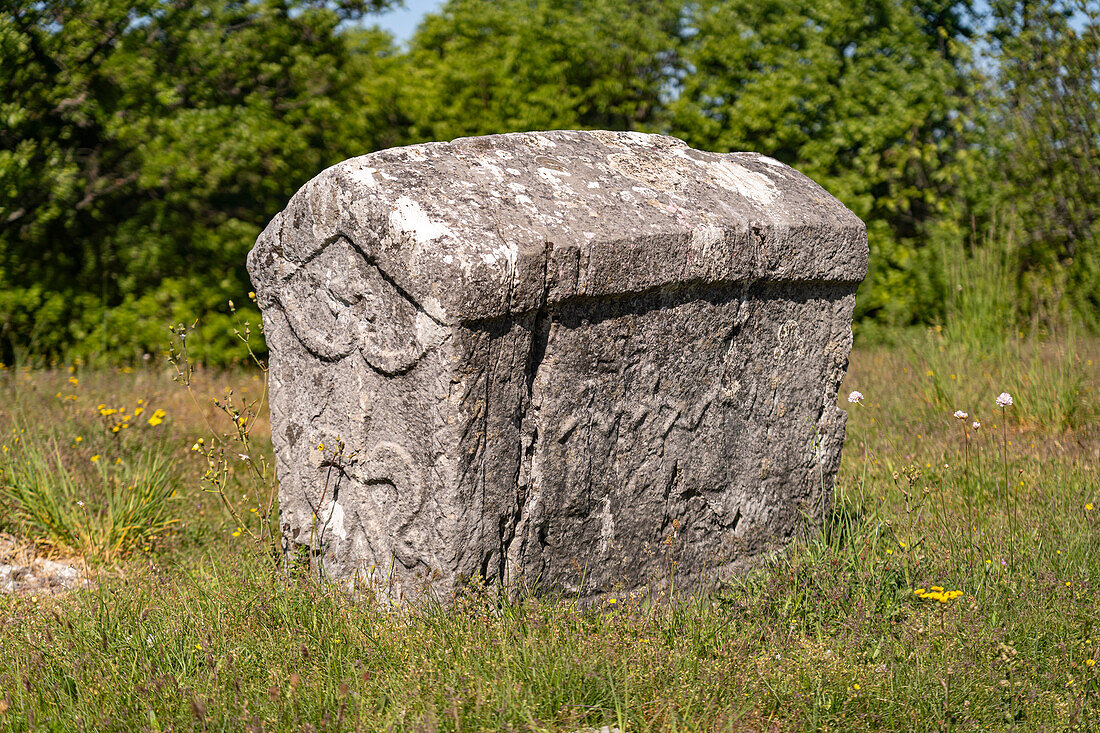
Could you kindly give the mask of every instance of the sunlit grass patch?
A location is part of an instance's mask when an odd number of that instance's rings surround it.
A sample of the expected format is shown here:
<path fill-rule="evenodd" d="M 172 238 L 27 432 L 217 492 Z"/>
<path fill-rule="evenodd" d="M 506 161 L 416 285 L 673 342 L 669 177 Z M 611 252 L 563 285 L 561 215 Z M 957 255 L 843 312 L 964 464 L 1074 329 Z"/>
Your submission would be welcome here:
<path fill-rule="evenodd" d="M 209 446 L 219 440 L 228 452 L 241 444 L 240 417 L 256 427 L 248 442 L 270 459 L 265 411 L 248 406 L 263 395 L 263 374 L 196 372 L 193 399 L 163 372 L 84 373 L 73 386 L 63 371 L 20 374 L 23 402 L 41 406 L 25 429 L 45 451 L 43 424 L 57 432 L 56 450 L 76 478 L 121 470 L 146 448 L 169 461 L 178 493 L 170 505 L 181 520 L 154 551 L 123 560 L 93 588 L 55 599 L 0 597 L 0 649 L 0 727 L 23 729 L 61 718 L 99 729 L 178 729 L 479 730 L 572 731 L 611 725 L 626 731 L 857 730 L 1089 730 L 1100 726 L 1100 432 L 1092 419 L 1072 425 L 1030 417 L 1026 406 L 1037 399 L 1031 383 L 1013 381 L 997 359 L 946 381 L 959 387 L 942 402 L 928 391 L 927 363 L 904 351 L 857 349 L 845 387 L 848 433 L 833 501 L 823 533 L 811 532 L 714 593 L 651 599 L 616 593 L 594 607 L 579 607 L 566 597 L 512 598 L 484 587 L 445 605 L 423 605 L 398 613 L 331 585 L 289 577 L 271 563 L 268 543 L 250 540 L 238 517 L 262 536 L 255 477 L 242 457 L 225 453 L 223 493 L 211 492 Z M 1076 397 L 1085 415 L 1096 408 L 1096 341 L 1077 344 L 1085 381 Z M 1058 343 L 1040 349 L 1040 364 L 1055 364 Z M 147 424 L 157 408 L 165 411 L 162 425 Z M 1013 405 L 997 405 L 1000 393 L 1011 392 Z M 133 421 L 138 398 L 149 406 Z M 112 433 L 123 413 L 130 425 Z"/>

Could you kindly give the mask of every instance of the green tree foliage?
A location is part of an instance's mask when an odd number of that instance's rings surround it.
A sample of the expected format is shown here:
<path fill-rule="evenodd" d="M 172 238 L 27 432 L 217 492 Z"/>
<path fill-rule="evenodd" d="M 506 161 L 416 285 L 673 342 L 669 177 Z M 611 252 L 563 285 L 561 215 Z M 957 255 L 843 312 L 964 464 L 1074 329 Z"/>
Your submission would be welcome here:
<path fill-rule="evenodd" d="M 409 103 L 416 138 L 449 139 L 459 136 L 526 130 L 564 129 L 640 129 L 652 126 L 661 114 L 670 76 L 677 72 L 676 46 L 682 19 L 683 0 L 600 0 L 594 3 L 571 0 L 450 0 L 438 14 L 427 17 L 413 38 L 410 56 L 414 73 Z"/>
<path fill-rule="evenodd" d="M 395 61 L 389 37 L 376 32 L 341 32 L 341 23 L 383 3 L 193 0 L 187 2 L 100 0 L 26 2 L 5 0 L 0 11 L 0 325 L 7 350 L 25 348 L 37 354 L 89 358 L 101 353 L 118 357 L 156 350 L 166 341 L 168 322 L 221 311 L 203 321 L 211 358 L 226 359 L 234 346 L 225 303 L 231 296 L 243 301 L 249 289 L 243 256 L 263 225 L 293 191 L 320 169 L 344 157 L 399 141 L 389 124 L 387 89 L 368 80 L 389 74 Z"/>
<path fill-rule="evenodd" d="M 926 242 L 929 225 L 944 215 L 954 191 L 952 165 L 960 145 L 958 117 L 964 98 L 968 3 L 943 1 L 913 4 L 899 0 L 824 0 L 812 4 L 790 0 L 702 0 L 693 4 L 692 25 L 696 31 L 682 51 L 691 68 L 673 105 L 675 133 L 697 146 L 718 151 L 755 150 L 795 166 L 828 189 L 867 222 L 872 254 L 870 275 L 861 292 L 858 315 L 892 325 L 911 323 L 936 313 L 941 290 Z"/>
<path fill-rule="evenodd" d="M 1068 309 L 1095 329 L 1100 327 L 1100 5 L 1084 0 L 1003 0 L 993 3 L 992 43 L 996 66 L 986 82 L 986 98 L 992 114 L 986 129 L 988 180 L 992 183 L 983 203 L 1011 229 L 1017 249 L 1018 288 L 1023 301 L 1021 310 L 1037 320 L 1057 321 Z"/>
<path fill-rule="evenodd" d="M 1067 304 L 1100 329 L 1100 204 L 1098 12 L 1094 0 L 994 0 L 988 25 L 975 18 L 972 0 L 451 0 L 424 21 L 405 51 L 360 20 L 390 0 L 0 0 L 0 360 L 19 350 L 46 357 L 127 359 L 162 347 L 168 324 L 200 317 L 206 359 L 222 362 L 237 355 L 225 301 L 233 297 L 253 322 L 244 258 L 256 235 L 300 185 L 331 163 L 371 150 L 425 140 L 520 130 L 567 128 L 633 129 L 674 134 L 710 151 L 755 150 L 792 164 L 822 184 L 868 222 L 872 270 L 857 302 L 863 324 L 893 327 L 943 318 L 952 267 L 976 241 L 1005 251 L 1026 316 Z"/>

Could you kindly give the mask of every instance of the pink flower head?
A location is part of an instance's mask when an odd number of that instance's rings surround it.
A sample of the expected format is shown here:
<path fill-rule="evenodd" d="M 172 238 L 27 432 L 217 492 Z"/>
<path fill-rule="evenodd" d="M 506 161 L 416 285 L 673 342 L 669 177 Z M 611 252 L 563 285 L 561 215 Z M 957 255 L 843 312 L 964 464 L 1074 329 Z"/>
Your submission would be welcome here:
<path fill-rule="evenodd" d="M 852 391 L 847 398 L 850 403 L 860 403 L 864 398 L 863 392 L 856 391 Z"/>
<path fill-rule="evenodd" d="M 956 410 L 954 413 L 954 417 L 961 420 L 965 420 L 969 414 L 961 410 Z"/>
<path fill-rule="evenodd" d="M 1004 408 L 1014 405 L 1012 396 L 1006 392 L 1002 392 L 996 399 L 996 403 L 999 407 Z"/>

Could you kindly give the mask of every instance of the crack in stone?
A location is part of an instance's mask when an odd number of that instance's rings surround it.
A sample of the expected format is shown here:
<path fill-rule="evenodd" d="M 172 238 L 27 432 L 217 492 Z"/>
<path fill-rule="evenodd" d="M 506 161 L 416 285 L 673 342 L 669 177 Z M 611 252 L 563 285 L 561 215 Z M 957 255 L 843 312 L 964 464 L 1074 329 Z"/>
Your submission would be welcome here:
<path fill-rule="evenodd" d="M 509 574 L 508 564 L 514 553 L 516 542 L 522 547 L 530 508 L 529 502 L 533 488 L 531 484 L 534 471 L 533 465 L 539 437 L 537 419 L 530 415 L 535 397 L 535 380 L 546 355 L 552 322 L 552 315 L 547 306 L 551 284 L 549 275 L 554 246 L 549 240 L 543 248 L 542 292 L 531 322 L 527 360 L 525 367 L 525 392 L 520 401 L 518 420 L 521 444 L 514 480 L 515 492 L 515 503 L 513 513 L 501 538 L 502 557 L 504 561 L 502 577 Z M 539 406 L 535 405 L 533 409 L 537 412 Z"/>

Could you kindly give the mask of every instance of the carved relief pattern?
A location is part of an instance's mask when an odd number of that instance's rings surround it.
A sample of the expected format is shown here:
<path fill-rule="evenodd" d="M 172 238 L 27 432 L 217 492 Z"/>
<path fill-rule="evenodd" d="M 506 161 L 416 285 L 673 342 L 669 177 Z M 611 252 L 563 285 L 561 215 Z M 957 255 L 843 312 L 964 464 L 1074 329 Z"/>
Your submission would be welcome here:
<path fill-rule="evenodd" d="M 391 375 L 406 371 L 414 365 L 429 347 L 443 335 L 443 330 L 412 300 L 384 277 L 379 269 L 345 238 L 340 236 L 292 273 L 285 283 L 279 298 L 294 334 L 310 352 L 327 361 L 343 358 L 357 349 L 366 363 L 383 374 Z"/>

